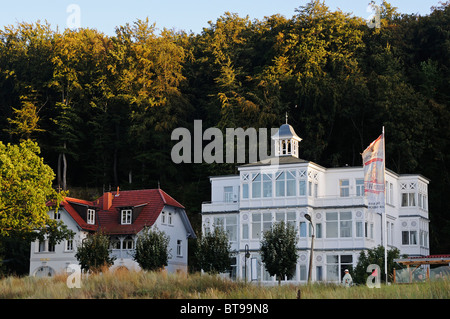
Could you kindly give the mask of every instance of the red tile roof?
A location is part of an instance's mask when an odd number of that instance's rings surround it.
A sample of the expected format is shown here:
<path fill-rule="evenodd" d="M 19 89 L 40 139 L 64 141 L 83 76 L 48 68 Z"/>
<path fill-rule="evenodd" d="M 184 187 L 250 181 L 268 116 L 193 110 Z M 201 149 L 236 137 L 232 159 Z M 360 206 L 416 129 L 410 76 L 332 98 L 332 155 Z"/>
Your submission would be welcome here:
<path fill-rule="evenodd" d="M 60 206 L 64 208 L 80 227 L 85 230 L 90 231 L 95 231 L 98 229 L 98 225 L 96 225 L 88 224 L 78 213 L 72 206 L 70 203 L 77 203 L 89 206 L 93 206 L 92 202 L 89 202 L 77 199 L 75 198 L 67 197 L 61 202 Z"/>
<path fill-rule="evenodd" d="M 165 205 L 176 207 L 184 210 L 184 206 L 182 205 L 161 189 L 147 189 L 143 190 L 136 190 L 112 192 L 112 199 L 111 206 L 107 209 L 103 209 L 104 196 L 108 196 L 106 193 L 93 202 L 67 197 L 64 200 L 61 205 L 70 215 L 81 228 L 90 231 L 101 230 L 108 234 L 134 234 L 139 232 L 146 226 L 152 226 L 158 217 Z M 87 224 L 86 222 L 73 207 L 72 204 L 80 204 L 96 209 L 97 214 L 96 225 Z M 125 208 L 128 207 L 135 207 L 135 212 L 140 211 L 136 219 L 129 225 L 122 225 L 120 220 L 121 216 L 120 208 Z"/>

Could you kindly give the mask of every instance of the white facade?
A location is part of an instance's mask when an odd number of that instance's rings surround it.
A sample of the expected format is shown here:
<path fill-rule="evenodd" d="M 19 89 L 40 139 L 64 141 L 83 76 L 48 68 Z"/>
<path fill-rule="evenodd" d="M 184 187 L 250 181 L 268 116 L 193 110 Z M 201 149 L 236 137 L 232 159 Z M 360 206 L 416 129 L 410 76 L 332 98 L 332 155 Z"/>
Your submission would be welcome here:
<path fill-rule="evenodd" d="M 312 273 L 312 280 L 338 282 L 344 275 L 343 269 L 356 266 L 360 252 L 384 244 L 381 215 L 369 212 L 364 195 L 363 167 L 326 168 L 287 154 L 279 157 L 279 164 L 276 168 L 258 163 L 249 164 L 239 167 L 239 175 L 210 177 L 212 201 L 202 205 L 202 232 L 208 231 L 217 225 L 222 225 L 228 234 L 234 256 L 231 277 L 264 282 L 276 282 L 274 278 L 267 273 L 261 261 L 259 249 L 263 231 L 270 229 L 273 223 L 283 220 L 294 225 L 299 238 L 298 247 L 299 258 L 295 275 L 290 281 L 297 282 L 307 282 L 312 230 L 310 224 L 304 217 L 306 213 L 311 216 L 315 234 Z M 429 254 L 429 243 L 428 194 L 427 189 L 429 180 L 420 175 L 399 175 L 387 169 L 386 174 L 386 209 L 387 247 L 397 247 L 401 253 L 416 256 Z M 245 258 L 246 245 L 250 253 L 250 258 Z"/>

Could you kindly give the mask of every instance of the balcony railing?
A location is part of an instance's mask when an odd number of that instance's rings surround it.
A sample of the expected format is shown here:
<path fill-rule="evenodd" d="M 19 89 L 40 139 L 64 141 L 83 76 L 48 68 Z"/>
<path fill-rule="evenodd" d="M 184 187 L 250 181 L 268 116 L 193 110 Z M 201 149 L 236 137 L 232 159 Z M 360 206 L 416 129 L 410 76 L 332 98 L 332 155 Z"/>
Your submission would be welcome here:
<path fill-rule="evenodd" d="M 220 202 L 216 201 L 214 202 L 206 202 L 202 203 L 202 211 L 203 213 L 212 212 L 220 212 L 235 211 L 239 210 L 239 202 L 237 201 L 233 202 L 229 202 L 221 201 Z"/>
<path fill-rule="evenodd" d="M 243 209 L 257 207 L 273 207 L 296 206 L 328 207 L 344 207 L 367 206 L 367 200 L 362 196 L 350 196 L 346 197 L 330 196 L 315 197 L 309 196 L 294 196 L 290 197 L 287 196 L 283 197 L 276 197 L 244 199 L 240 201 L 232 202 L 217 201 L 211 202 L 204 202 L 202 205 L 202 213 L 225 212 L 237 211 L 242 208 Z"/>

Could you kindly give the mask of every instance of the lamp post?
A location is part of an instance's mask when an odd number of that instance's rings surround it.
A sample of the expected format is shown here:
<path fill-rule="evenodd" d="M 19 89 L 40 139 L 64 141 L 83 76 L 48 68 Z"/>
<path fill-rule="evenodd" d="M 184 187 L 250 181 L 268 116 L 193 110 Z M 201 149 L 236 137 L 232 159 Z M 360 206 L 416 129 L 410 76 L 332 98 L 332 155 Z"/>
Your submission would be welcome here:
<path fill-rule="evenodd" d="M 305 214 L 304 216 L 310 223 L 312 228 L 311 243 L 311 248 L 309 264 L 308 277 L 308 284 L 312 283 L 311 282 L 312 266 L 313 257 L 314 239 L 315 237 L 314 232 L 314 228 L 311 217 L 309 214 Z"/>
<path fill-rule="evenodd" d="M 245 273 L 245 282 L 247 282 L 247 260 L 250 256 L 249 247 L 247 243 L 245 246 L 245 271 L 244 269 Z"/>

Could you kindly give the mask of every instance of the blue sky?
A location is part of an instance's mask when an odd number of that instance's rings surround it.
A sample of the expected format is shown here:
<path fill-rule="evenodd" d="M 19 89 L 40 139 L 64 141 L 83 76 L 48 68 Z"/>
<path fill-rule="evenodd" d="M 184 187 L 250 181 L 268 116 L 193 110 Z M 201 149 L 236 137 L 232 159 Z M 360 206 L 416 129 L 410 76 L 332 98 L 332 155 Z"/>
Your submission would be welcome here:
<path fill-rule="evenodd" d="M 15 0 L 2 3 L 0 11 L 0 27 L 21 22 L 34 22 L 47 20 L 55 29 L 57 25 L 61 31 L 69 26 L 67 20 L 77 23 L 82 27 L 94 28 L 108 35 L 114 35 L 114 27 L 149 17 L 150 22 L 156 22 L 157 28 L 172 28 L 199 33 L 203 27 L 208 27 L 208 21 L 214 21 L 226 11 L 237 13 L 242 17 L 249 16 L 251 20 L 258 19 L 278 13 L 288 18 L 292 17 L 299 6 L 306 4 L 309 0 L 205 0 L 75 0 Z M 400 13 L 417 13 L 423 15 L 431 13 L 430 8 L 439 4 L 439 0 L 389 0 L 391 4 L 397 7 Z M 339 8 L 346 12 L 365 18 L 369 17 L 372 13 L 367 11 L 369 0 L 325 0 L 326 4 L 333 10 Z M 75 4 L 79 10 L 79 15 L 75 16 L 75 11 L 70 10 L 70 4 Z M 377 0 L 376 3 L 380 4 L 382 0 Z M 78 20 L 70 19 L 79 16 Z"/>

